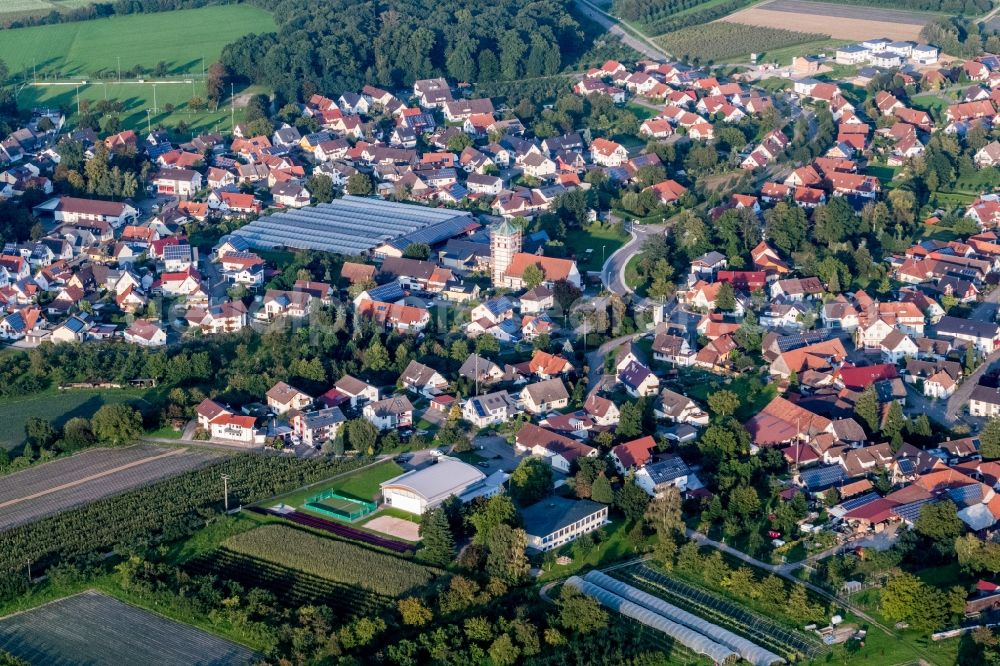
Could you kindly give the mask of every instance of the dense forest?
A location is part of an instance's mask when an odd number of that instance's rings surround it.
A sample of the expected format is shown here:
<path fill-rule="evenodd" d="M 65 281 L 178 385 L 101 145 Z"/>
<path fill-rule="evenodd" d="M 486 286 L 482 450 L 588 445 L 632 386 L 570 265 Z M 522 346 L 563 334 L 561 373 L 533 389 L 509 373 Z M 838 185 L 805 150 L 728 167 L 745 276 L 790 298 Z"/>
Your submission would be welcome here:
<path fill-rule="evenodd" d="M 270 87 L 284 100 L 306 97 L 317 91 L 357 90 L 367 83 L 395 88 L 408 86 L 418 79 L 442 75 L 457 81 L 497 81 L 553 75 L 579 58 L 587 43 L 582 26 L 570 15 L 566 0 L 517 1 L 453 0 L 446 2 L 403 0 L 389 4 L 372 0 L 336 0 L 319 4 L 310 0 L 253 0 L 257 4 L 274 12 L 279 32 L 247 36 L 226 47 L 221 60 L 232 75 Z"/>

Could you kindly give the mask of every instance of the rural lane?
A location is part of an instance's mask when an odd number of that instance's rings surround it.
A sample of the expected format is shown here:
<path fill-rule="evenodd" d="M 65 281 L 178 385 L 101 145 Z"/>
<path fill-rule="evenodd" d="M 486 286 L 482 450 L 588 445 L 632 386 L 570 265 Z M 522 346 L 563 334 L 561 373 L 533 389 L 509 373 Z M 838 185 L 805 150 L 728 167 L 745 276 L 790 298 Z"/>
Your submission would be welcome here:
<path fill-rule="evenodd" d="M 577 8 L 585 17 L 606 28 L 607 32 L 619 36 L 623 43 L 649 58 L 656 60 L 670 60 L 669 55 L 654 43 L 646 38 L 637 37 L 621 26 L 619 20 L 592 4 L 587 0 L 573 0 Z"/>

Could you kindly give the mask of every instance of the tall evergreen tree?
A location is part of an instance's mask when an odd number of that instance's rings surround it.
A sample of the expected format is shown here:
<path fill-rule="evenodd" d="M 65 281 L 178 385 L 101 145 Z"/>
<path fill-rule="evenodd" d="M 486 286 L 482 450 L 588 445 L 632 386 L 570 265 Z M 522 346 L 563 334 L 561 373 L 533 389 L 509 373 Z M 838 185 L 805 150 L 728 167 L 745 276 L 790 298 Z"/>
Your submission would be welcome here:
<path fill-rule="evenodd" d="M 453 561 L 455 545 L 447 517 L 441 508 L 434 508 L 424 513 L 421 519 L 420 530 L 420 535 L 422 543 L 420 554 L 425 561 L 438 566 L 446 566 Z"/>
<path fill-rule="evenodd" d="M 864 390 L 856 402 L 854 412 L 855 414 L 866 427 L 869 433 L 874 433 L 879 431 L 879 405 L 878 398 L 873 385 L 869 385 Z"/>

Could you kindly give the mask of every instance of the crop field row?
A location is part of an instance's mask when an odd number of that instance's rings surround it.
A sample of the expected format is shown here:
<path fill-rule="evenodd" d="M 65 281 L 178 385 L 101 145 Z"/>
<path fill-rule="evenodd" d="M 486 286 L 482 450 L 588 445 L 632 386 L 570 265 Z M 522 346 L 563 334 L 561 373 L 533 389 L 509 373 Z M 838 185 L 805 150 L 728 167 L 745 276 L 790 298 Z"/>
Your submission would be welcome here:
<path fill-rule="evenodd" d="M 65 461 L 55 461 L 2 478 L 8 499 L 0 505 L 0 531 L 28 523 L 132 489 L 143 486 L 201 467 L 219 459 L 221 454 L 206 451 L 159 449 L 154 448 L 149 455 L 89 474 L 77 473 L 68 469 Z M 56 482 L 51 483 L 52 492 L 46 492 L 44 487 L 49 465 L 56 465 Z M 104 458 L 86 457 L 83 462 L 88 466 L 92 460 L 97 460 L 100 467 L 108 464 Z M 30 490 L 18 495 L 22 474 L 26 480 L 23 487 Z M 137 455 L 129 449 L 122 449 L 126 456 Z M 107 454 L 113 456 L 118 450 Z M 76 460 L 75 456 L 66 461 Z"/>
<path fill-rule="evenodd" d="M 0 477 L 0 506 L 10 501 L 83 479 L 140 460 L 164 453 L 167 449 L 151 445 L 140 444 L 123 448 L 96 448 L 87 450 L 66 458 L 59 459 L 15 473 Z"/>
<path fill-rule="evenodd" d="M 793 31 L 813 31 L 820 27 L 822 31 L 837 39 L 861 40 L 877 36 L 882 36 L 896 40 L 911 40 L 918 41 L 921 28 L 936 15 L 930 13 L 799 0 L 771 0 L 737 12 L 725 17 L 723 21 L 765 28 L 781 28 Z"/>
<path fill-rule="evenodd" d="M 337 583 L 355 586 L 372 593 L 396 598 L 430 584 L 441 572 L 437 570 L 384 553 L 374 551 L 352 543 L 326 538 L 298 529 L 278 524 L 268 524 L 259 528 L 229 538 L 222 545 L 230 551 L 259 560 L 276 563 Z"/>
<path fill-rule="evenodd" d="M 716 22 L 682 29 L 656 38 L 655 42 L 676 57 L 685 57 L 706 62 L 721 62 L 747 56 L 753 53 L 760 54 L 773 50 L 828 39 L 827 34 L 772 27 L 762 27 L 731 22 Z M 808 27 L 799 27 L 803 30 L 814 30 L 824 24 L 812 21 Z"/>
<path fill-rule="evenodd" d="M 220 665 L 235 666 L 254 662 L 258 657 L 249 649 L 190 626 L 176 622 L 94 591 L 88 591 L 0 620 L 0 649 L 33 664 L 64 666 L 84 664 L 155 664 L 162 666 Z"/>
<path fill-rule="evenodd" d="M 221 548 L 193 559 L 184 565 L 184 569 L 192 575 L 212 575 L 227 580 L 235 581 L 247 588 L 260 588 L 272 592 L 282 604 L 291 607 L 307 605 L 325 605 L 344 619 L 376 613 L 387 606 L 388 598 L 365 591 L 355 586 L 335 582 L 323 577 L 312 575 L 271 562 L 243 555 Z"/>
<path fill-rule="evenodd" d="M 60 12 L 66 12 L 93 4 L 93 0 L 4 0 L 0 7 L 0 22 L 6 23 L 23 17 L 45 15 L 53 11 Z"/>

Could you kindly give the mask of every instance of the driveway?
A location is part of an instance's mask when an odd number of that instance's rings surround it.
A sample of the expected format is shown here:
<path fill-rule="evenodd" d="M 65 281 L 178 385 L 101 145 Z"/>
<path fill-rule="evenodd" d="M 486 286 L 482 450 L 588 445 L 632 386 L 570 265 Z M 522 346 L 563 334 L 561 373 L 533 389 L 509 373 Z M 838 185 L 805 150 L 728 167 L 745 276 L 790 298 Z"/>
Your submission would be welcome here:
<path fill-rule="evenodd" d="M 512 446 L 502 437 L 494 435 L 482 435 L 475 438 L 473 442 L 476 452 L 487 459 L 488 468 L 484 468 L 484 472 L 488 474 L 501 470 L 510 473 L 516 468 L 523 456 L 516 454 Z"/>

